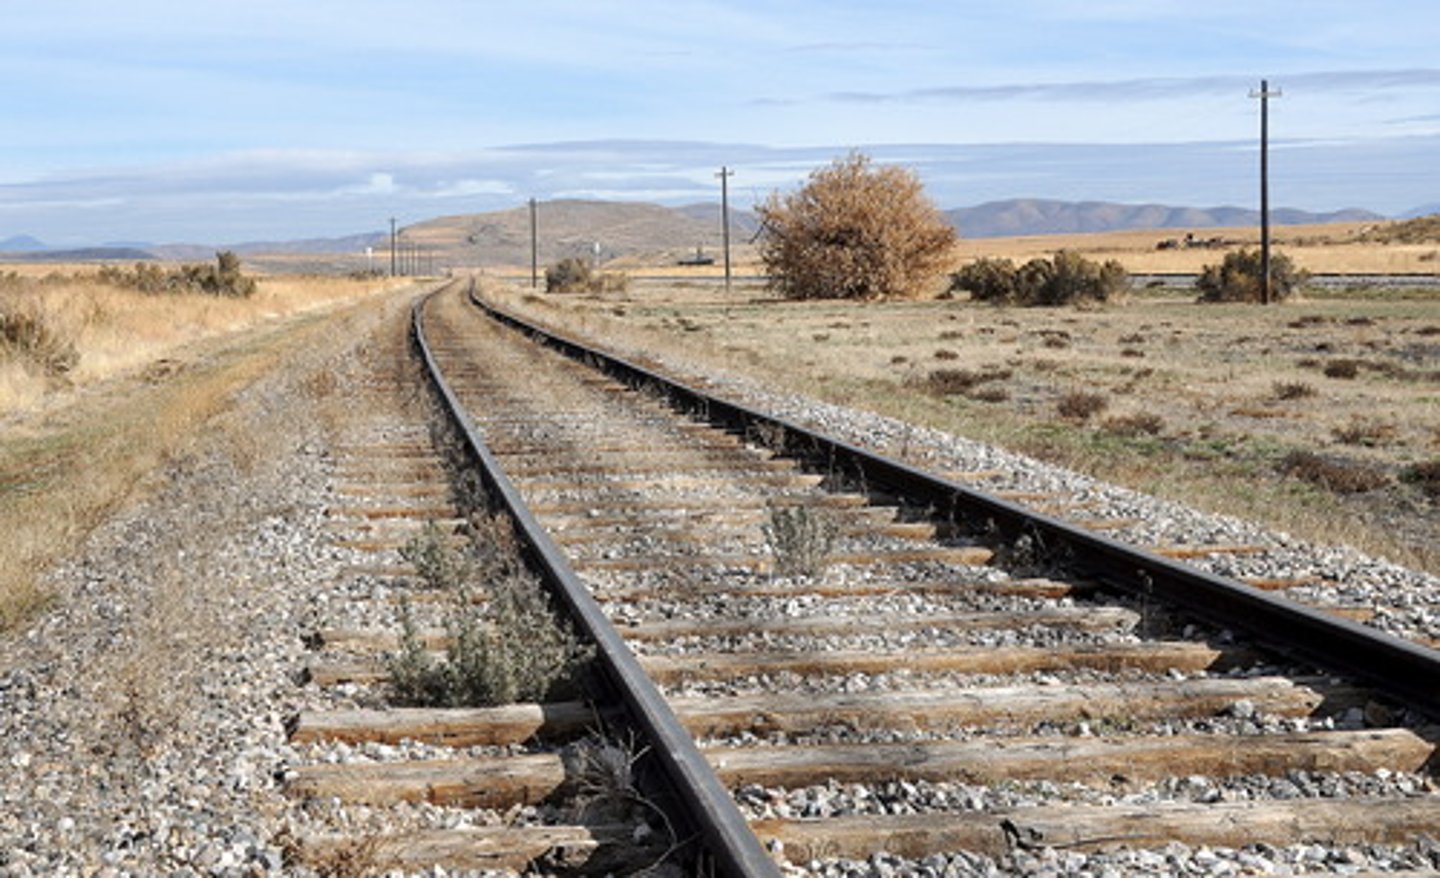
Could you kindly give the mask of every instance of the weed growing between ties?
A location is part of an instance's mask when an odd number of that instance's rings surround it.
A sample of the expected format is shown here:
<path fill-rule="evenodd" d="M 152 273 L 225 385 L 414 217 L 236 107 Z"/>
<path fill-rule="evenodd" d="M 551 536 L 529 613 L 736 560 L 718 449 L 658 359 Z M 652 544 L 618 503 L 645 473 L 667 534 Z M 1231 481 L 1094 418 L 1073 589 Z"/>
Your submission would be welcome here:
<path fill-rule="evenodd" d="M 435 521 L 427 521 L 423 530 L 404 544 L 399 551 L 402 558 L 413 566 L 428 588 L 446 591 L 456 591 L 474 576 L 475 566 L 467 554 L 456 550 L 448 542 L 448 537 Z"/>
<path fill-rule="evenodd" d="M 477 610 L 466 588 L 457 590 L 457 602 L 447 622 L 448 645 L 442 657 L 427 650 L 413 620 L 408 603 L 401 603 L 402 632 L 401 649 L 387 660 L 393 701 L 401 705 L 442 707 L 485 706 L 552 699 L 574 684 L 593 653 L 555 614 L 539 583 L 526 575 L 514 575 L 493 583 L 485 608 Z"/>
<path fill-rule="evenodd" d="M 765 535 L 773 554 L 775 574 L 782 577 L 817 577 L 824 573 L 831 552 L 838 537 L 839 528 L 832 514 L 823 508 L 800 505 L 796 506 L 771 505 L 770 510 L 770 521 L 765 527 Z"/>

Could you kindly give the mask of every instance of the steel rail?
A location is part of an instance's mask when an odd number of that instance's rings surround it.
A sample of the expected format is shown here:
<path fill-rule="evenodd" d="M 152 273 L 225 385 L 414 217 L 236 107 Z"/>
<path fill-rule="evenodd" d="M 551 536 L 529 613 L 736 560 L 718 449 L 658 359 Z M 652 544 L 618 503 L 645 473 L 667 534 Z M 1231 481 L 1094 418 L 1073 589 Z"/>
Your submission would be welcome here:
<path fill-rule="evenodd" d="M 674 406 L 711 423 L 750 436 L 759 426 L 784 435 L 782 453 L 804 458 L 820 471 L 845 475 L 869 494 L 879 490 L 931 511 L 934 516 L 1007 541 L 1027 540 L 1030 547 L 1074 575 L 1089 577 L 1137 595 L 1169 603 L 1221 627 L 1247 631 L 1264 644 L 1292 658 L 1359 679 L 1433 719 L 1440 720 L 1440 652 L 1363 625 L 1126 544 L 796 424 L 708 394 L 666 376 L 538 326 L 481 299 L 471 285 L 470 300 L 494 318 L 633 387 L 662 392 Z"/>
<path fill-rule="evenodd" d="M 730 878 L 777 878 L 781 873 L 749 827 L 731 797 L 659 691 L 552 540 L 527 507 L 520 494 L 483 441 L 475 423 L 442 374 L 424 333 L 423 308 L 441 289 L 417 300 L 412 308 L 411 333 L 428 376 L 462 437 L 466 452 L 473 457 L 490 499 L 508 511 L 532 568 L 563 603 L 582 634 L 595 644 L 598 670 L 622 704 L 629 719 L 652 746 L 648 755 L 653 757 L 671 794 L 682 805 L 684 823 L 701 837 L 704 851 L 712 858 L 715 873 Z"/>

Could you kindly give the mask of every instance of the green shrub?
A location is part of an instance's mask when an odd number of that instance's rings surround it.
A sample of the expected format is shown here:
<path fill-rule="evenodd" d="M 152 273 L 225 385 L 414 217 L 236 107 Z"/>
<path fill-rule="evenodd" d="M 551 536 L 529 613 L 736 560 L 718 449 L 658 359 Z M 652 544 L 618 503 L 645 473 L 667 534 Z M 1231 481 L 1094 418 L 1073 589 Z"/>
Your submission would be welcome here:
<path fill-rule="evenodd" d="M 974 300 L 1002 304 L 1015 302 L 1017 295 L 1017 269 L 1010 259 L 982 258 L 963 267 L 951 275 L 950 292 L 967 291 Z"/>
<path fill-rule="evenodd" d="M 428 587 L 443 590 L 457 590 L 468 582 L 475 572 L 475 566 L 467 556 L 449 544 L 447 536 L 433 520 L 427 522 L 422 532 L 406 542 L 399 550 L 401 557 L 412 565 Z"/>
<path fill-rule="evenodd" d="M 1006 259 L 982 259 L 965 267 L 951 276 L 950 292 L 968 291 L 973 299 L 1000 305 L 1041 306 L 1105 303 L 1121 298 L 1129 289 L 1129 277 L 1123 266 L 1112 259 L 1100 264 L 1071 251 L 1060 251 L 1050 259 L 1036 258 L 1018 267 Z"/>
<path fill-rule="evenodd" d="M 1227 254 L 1220 265 L 1205 265 L 1196 283 L 1200 302 L 1261 302 L 1263 290 L 1262 254 L 1260 250 L 1241 249 Z M 1284 301 L 1298 292 L 1309 279 L 1308 272 L 1298 270 L 1290 257 L 1280 253 L 1273 253 L 1270 260 L 1271 291 L 1272 301 Z"/>

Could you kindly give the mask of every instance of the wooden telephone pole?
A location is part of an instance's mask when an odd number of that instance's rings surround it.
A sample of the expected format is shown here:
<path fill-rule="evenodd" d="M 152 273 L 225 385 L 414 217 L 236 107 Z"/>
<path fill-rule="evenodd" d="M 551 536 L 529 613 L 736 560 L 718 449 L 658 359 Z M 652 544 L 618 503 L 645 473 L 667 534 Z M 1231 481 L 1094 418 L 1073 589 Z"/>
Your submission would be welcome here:
<path fill-rule="evenodd" d="M 735 173 L 727 167 L 723 166 L 717 174 L 721 181 L 722 189 L 722 231 L 725 289 L 727 296 L 731 291 L 730 226 L 728 212 L 728 178 Z"/>
<path fill-rule="evenodd" d="M 1260 158 L 1260 204 L 1261 226 L 1261 265 L 1262 283 L 1261 298 L 1262 304 L 1270 304 L 1272 300 L 1272 289 L 1270 257 L 1269 208 L 1268 183 L 1268 100 L 1272 97 L 1280 97 L 1283 93 L 1278 89 L 1272 92 L 1268 87 L 1268 81 L 1262 79 L 1259 90 L 1250 92 L 1250 98 L 1259 98 L 1261 109 Z"/>

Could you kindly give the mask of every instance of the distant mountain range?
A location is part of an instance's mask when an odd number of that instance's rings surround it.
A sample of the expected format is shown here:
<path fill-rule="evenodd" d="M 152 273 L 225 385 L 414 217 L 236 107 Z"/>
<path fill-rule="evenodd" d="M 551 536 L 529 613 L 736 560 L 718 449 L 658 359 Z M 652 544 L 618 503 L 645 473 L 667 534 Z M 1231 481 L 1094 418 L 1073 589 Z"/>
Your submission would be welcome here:
<path fill-rule="evenodd" d="M 542 264 L 570 256 L 610 258 L 650 253 L 721 247 L 720 204 L 709 203 L 669 207 L 646 203 L 558 200 L 539 203 L 537 212 Z M 1091 233 L 1131 229 L 1193 229 L 1258 225 L 1258 211 L 1235 207 L 1201 208 L 1034 199 L 1012 199 L 942 212 L 964 238 Z M 0 240 L 0 254 L 23 258 L 126 259 L 154 258 L 206 262 L 219 250 L 233 250 L 240 255 L 363 254 L 369 246 L 378 261 L 389 257 L 389 232 L 371 232 L 340 237 L 218 245 L 118 243 L 80 250 L 53 248 L 26 234 Z M 424 247 L 440 265 L 529 264 L 529 208 L 520 207 L 502 211 L 441 217 L 401 229 L 401 242 Z M 1271 212 L 1275 225 L 1382 221 L 1385 217 L 1360 209 L 1318 213 L 1283 208 Z M 729 212 L 732 246 L 749 242 L 760 226 L 754 211 L 732 207 Z M 1440 212 L 1440 203 L 1406 212 L 1409 217 Z"/>
<path fill-rule="evenodd" d="M 1259 225 L 1259 211 L 1236 207 L 1196 208 L 1156 205 L 1136 205 L 1101 202 L 1068 202 L 1038 199 L 1012 199 L 946 211 L 945 215 L 964 237 L 978 238 L 1056 234 L 1081 234 L 1133 229 L 1174 229 L 1228 227 Z M 1279 226 L 1339 222 L 1365 222 L 1384 220 L 1383 216 L 1364 210 L 1354 209 L 1325 213 L 1315 213 L 1291 209 L 1271 210 L 1271 221 Z"/>

